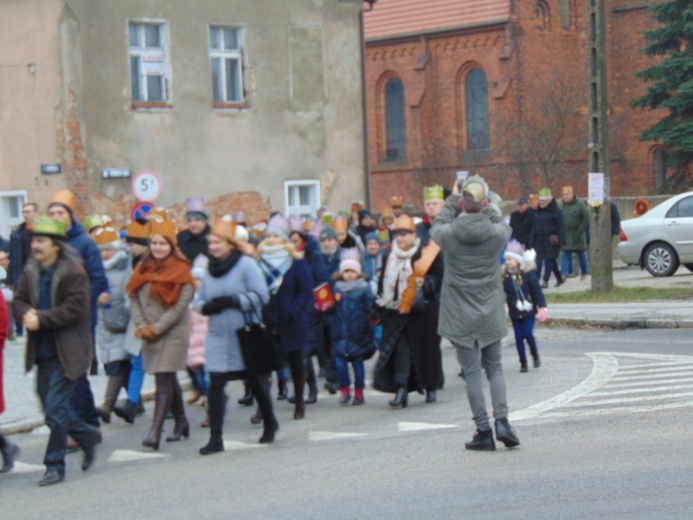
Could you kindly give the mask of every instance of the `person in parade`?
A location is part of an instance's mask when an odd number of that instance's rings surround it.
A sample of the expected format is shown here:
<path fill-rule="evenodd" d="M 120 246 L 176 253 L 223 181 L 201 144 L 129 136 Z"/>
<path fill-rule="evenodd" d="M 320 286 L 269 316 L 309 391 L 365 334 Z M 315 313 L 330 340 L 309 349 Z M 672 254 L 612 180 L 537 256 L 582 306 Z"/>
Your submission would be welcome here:
<path fill-rule="evenodd" d="M 189 336 L 189 322 L 188 307 L 193 298 L 194 286 L 190 263 L 177 247 L 176 228 L 174 221 L 155 218 L 151 223 L 149 249 L 135 268 L 127 286 L 127 291 L 131 301 L 131 315 L 136 327 L 134 336 L 142 339 L 143 364 L 146 371 L 155 376 L 155 410 L 150 430 L 142 445 L 158 451 L 165 417 L 170 408 L 175 420 L 175 425 L 172 434 L 166 438 L 166 442 L 174 442 L 190 435 L 190 427 L 185 411 L 182 391 L 176 371 L 185 370 Z"/>
<path fill-rule="evenodd" d="M 7 304 L 4 297 L 0 291 L 0 415 L 5 411 L 3 376 L 3 354 L 10 324 L 10 315 Z M 18 446 L 10 441 L 0 433 L 0 452 L 2 456 L 2 465 L 0 468 L 0 473 L 7 473 L 13 469 L 15 460 L 21 451 Z"/>
<path fill-rule="evenodd" d="M 331 221 L 330 225 L 337 235 L 337 239 L 340 249 L 354 249 L 363 250 L 364 248 L 363 244 L 361 241 L 360 237 L 349 228 L 348 222 L 343 216 L 338 216 Z"/>
<path fill-rule="evenodd" d="M 358 224 L 355 228 L 355 230 L 361 240 L 361 243 L 365 245 L 366 241 L 365 239 L 368 234 L 375 232 L 377 232 L 378 228 L 377 221 L 373 217 L 371 212 L 364 208 L 359 210 L 357 214 L 358 220 Z"/>
<path fill-rule="evenodd" d="M 393 407 L 408 407 L 408 392 L 413 391 L 426 392 L 426 402 L 431 403 L 436 401 L 436 391 L 443 385 L 442 358 L 437 330 L 430 327 L 437 322 L 439 307 L 436 291 L 440 288 L 443 275 L 443 266 L 439 256 L 440 248 L 432 241 L 426 248 L 422 247 L 412 218 L 404 214 L 397 218 L 392 249 L 383 260 L 383 268 L 376 301 L 382 326 L 382 342 L 375 370 L 374 385 L 376 389 L 397 394 L 388 404 Z"/>
<path fill-rule="evenodd" d="M 50 431 L 44 462 L 47 470 L 38 485 L 47 486 L 62 482 L 65 477 L 65 460 L 68 433 L 83 451 L 82 470 L 87 471 L 92 465 L 99 436 L 98 430 L 83 419 L 72 405 L 71 400 L 80 379 L 85 376 L 92 364 L 93 350 L 91 334 L 90 282 L 79 256 L 69 244 L 66 223 L 47 216 L 38 216 L 34 221 L 32 229 L 32 257 L 27 263 L 16 287 L 12 304 L 15 319 L 22 322 L 28 333 L 25 358 L 25 369 L 28 373 L 34 364 L 38 366 L 37 389 L 44 411 L 46 424 Z"/>
<path fill-rule="evenodd" d="M 511 233 L 498 208 L 487 201 L 488 187 L 483 179 L 475 175 L 466 180 L 462 186 L 456 183 L 453 192 L 447 199 L 431 230 L 431 237 L 445 253 L 446 266 L 441 295 L 439 329 L 440 335 L 453 342 L 465 377 L 467 396 L 477 429 L 472 440 L 464 445 L 467 450 L 496 450 L 489 422 L 482 384 L 482 370 L 484 370 L 490 383 L 497 439 L 508 447 L 519 446 L 519 441 L 508 421 L 508 410 L 506 388 L 501 359 L 501 340 L 507 333 L 503 290 L 499 259 Z"/>
<path fill-rule="evenodd" d="M 210 426 L 209 410 L 207 401 L 209 396 L 209 386 L 204 368 L 205 364 L 205 344 L 208 332 L 209 322 L 209 318 L 201 314 L 194 308 L 194 300 L 189 307 L 190 323 L 190 332 L 189 347 L 187 353 L 186 363 L 188 370 L 194 374 L 198 388 L 202 389 L 203 396 L 201 404 L 205 407 L 206 414 L 200 426 L 205 428 Z M 200 255 L 194 260 L 191 272 L 195 281 L 194 283 L 196 292 L 193 299 L 198 298 L 203 276 L 207 271 L 208 263 L 208 259 L 205 255 Z"/>
<path fill-rule="evenodd" d="M 394 227 L 396 217 L 393 212 L 391 207 L 386 206 L 383 210 L 380 216 L 380 224 L 377 231 L 381 243 L 385 248 L 389 249 L 392 238 L 392 231 Z"/>
<path fill-rule="evenodd" d="M 210 259 L 207 268 L 201 279 L 201 286 L 194 302 L 195 309 L 201 314 L 209 317 L 209 326 L 205 344 L 205 362 L 210 381 L 208 408 L 210 420 L 210 437 L 208 443 L 199 450 L 200 455 L 208 455 L 224 451 L 223 430 L 226 400 L 224 389 L 228 381 L 246 380 L 263 413 L 264 429 L 259 443 L 272 443 L 280 426 L 274 414 L 268 387 L 261 382 L 261 376 L 247 372 L 236 331 L 245 325 L 244 313 L 257 313 L 261 306 L 269 301 L 269 294 L 263 273 L 255 260 L 241 252 L 242 243 L 236 238 L 235 224 L 229 214 L 214 221 L 207 239 Z"/>
<path fill-rule="evenodd" d="M 540 279 L 544 276 L 541 283 L 542 289 L 547 287 L 552 271 L 556 278 L 556 287 L 562 285 L 564 281 L 557 261 L 562 247 L 566 240 L 565 226 L 563 214 L 549 188 L 539 189 L 539 206 L 536 212 L 535 220 L 530 235 L 528 246 L 537 252 L 537 274 Z"/>
<path fill-rule="evenodd" d="M 403 196 L 393 196 L 390 200 L 390 205 L 392 209 L 395 219 L 403 214 Z"/>
<path fill-rule="evenodd" d="M 517 210 L 512 212 L 510 218 L 510 226 L 512 230 L 511 238 L 514 239 L 521 244 L 526 247 L 529 242 L 531 232 L 535 217 L 535 212 L 529 208 L 528 198 L 520 197 L 517 202 Z"/>
<path fill-rule="evenodd" d="M 587 279 L 588 271 L 587 251 L 588 244 L 587 239 L 590 223 L 590 215 L 586 203 L 575 195 L 572 186 L 562 186 L 562 203 L 561 207 L 565 226 L 565 234 L 566 240 L 561 252 L 561 274 L 563 278 L 570 278 L 578 274 L 573 272 L 573 263 L 572 259 L 573 253 L 577 255 L 580 268 L 581 280 Z"/>
<path fill-rule="evenodd" d="M 520 365 L 520 372 L 524 373 L 528 372 L 528 366 L 524 341 L 529 345 L 535 368 L 539 368 L 541 364 L 536 341 L 533 333 L 535 318 L 544 323 L 547 317 L 547 306 L 536 272 L 535 253 L 531 250 L 525 251 L 524 246 L 518 241 L 511 239 L 506 248 L 504 255 L 505 263 L 502 269 L 503 284 L 510 318 L 513 326 Z"/>
<path fill-rule="evenodd" d="M 31 256 L 31 230 L 34 219 L 38 215 L 39 207 L 37 203 L 33 202 L 27 202 L 22 208 L 22 216 L 25 220 L 10 234 L 9 255 L 10 261 L 7 270 L 7 277 L 6 284 L 9 289 L 13 290 L 21 274 L 26 263 Z M 14 325 L 14 331 L 18 337 L 23 334 L 23 327 L 21 322 L 15 322 L 11 314 L 11 319 Z"/>

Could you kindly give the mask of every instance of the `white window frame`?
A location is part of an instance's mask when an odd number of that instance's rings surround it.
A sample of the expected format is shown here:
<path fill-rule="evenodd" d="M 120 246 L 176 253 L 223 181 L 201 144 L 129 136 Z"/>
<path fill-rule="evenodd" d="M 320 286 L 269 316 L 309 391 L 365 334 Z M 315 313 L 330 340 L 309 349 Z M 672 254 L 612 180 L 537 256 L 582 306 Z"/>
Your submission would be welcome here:
<path fill-rule="evenodd" d="M 13 227 L 22 223 L 24 221 L 21 211 L 23 207 L 28 201 L 28 195 L 26 190 L 11 190 L 9 191 L 0 191 L 0 221 L 2 225 L 0 232 L 4 238 L 9 239 Z M 15 198 L 21 199 L 21 204 L 17 206 L 18 212 L 18 217 L 11 217 L 10 204 L 10 200 Z"/>
<path fill-rule="evenodd" d="M 210 64 L 210 76 L 212 83 L 212 95 L 214 104 L 241 104 L 245 103 L 245 76 L 244 72 L 245 66 L 244 54 L 245 44 L 245 30 L 244 26 L 219 24 L 210 24 L 209 29 L 208 48 Z M 220 30 L 222 35 L 225 29 L 236 31 L 237 48 L 229 49 L 225 48 L 225 42 L 223 37 L 220 37 L 219 48 L 212 48 L 212 35 L 214 30 Z M 237 99 L 228 99 L 228 83 L 229 79 L 226 72 L 226 66 L 227 60 L 235 61 L 237 73 L 236 82 Z M 215 91 L 212 60 L 221 60 L 221 64 L 218 89 L 221 94 L 221 99 L 214 99 L 214 89 Z"/>
<path fill-rule="evenodd" d="M 127 23 L 126 30 L 128 46 L 128 67 L 130 78 L 130 94 L 133 104 L 165 103 L 169 105 L 172 101 L 172 70 L 170 58 L 169 26 L 167 20 L 153 19 L 129 19 Z M 152 100 L 149 91 L 147 78 L 151 76 L 161 76 L 162 100 Z M 159 27 L 159 46 L 147 48 L 145 40 L 145 25 L 154 25 Z M 140 94 L 140 99 L 135 99 L 132 87 L 134 80 L 132 62 L 132 58 L 138 58 L 137 82 Z M 136 23 L 138 46 L 130 46 L 130 25 Z M 150 64 L 145 67 L 144 63 Z"/>
<path fill-rule="evenodd" d="M 319 180 L 298 180 L 294 181 L 284 181 L 284 199 L 285 215 L 290 216 L 294 215 L 301 216 L 314 216 L 321 205 L 321 189 Z M 291 205 L 291 193 L 292 189 L 299 189 L 302 187 L 308 187 L 312 188 L 313 196 L 313 200 L 308 205 L 295 204 Z"/>

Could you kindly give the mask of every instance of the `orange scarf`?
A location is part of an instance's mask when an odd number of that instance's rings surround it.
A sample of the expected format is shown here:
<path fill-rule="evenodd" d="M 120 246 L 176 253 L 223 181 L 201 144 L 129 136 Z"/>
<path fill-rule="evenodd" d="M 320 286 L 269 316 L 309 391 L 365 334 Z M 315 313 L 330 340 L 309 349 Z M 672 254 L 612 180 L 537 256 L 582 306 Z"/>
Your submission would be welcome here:
<path fill-rule="evenodd" d="M 187 261 L 179 259 L 175 255 L 170 255 L 161 262 L 151 260 L 143 270 L 139 264 L 135 269 L 127 285 L 128 294 L 132 295 L 148 282 L 150 283 L 150 296 L 158 299 L 166 307 L 170 307 L 176 304 L 185 285 L 194 283 L 194 279 L 191 273 L 191 266 Z"/>

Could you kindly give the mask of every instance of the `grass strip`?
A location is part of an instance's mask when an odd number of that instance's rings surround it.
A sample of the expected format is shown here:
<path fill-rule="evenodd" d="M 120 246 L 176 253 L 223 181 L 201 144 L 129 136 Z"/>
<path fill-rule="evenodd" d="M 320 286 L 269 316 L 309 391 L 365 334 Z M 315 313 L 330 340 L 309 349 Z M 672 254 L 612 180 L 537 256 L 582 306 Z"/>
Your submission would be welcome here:
<path fill-rule="evenodd" d="M 660 289 L 647 287 L 621 287 L 615 286 L 612 292 L 608 293 L 597 293 L 589 290 L 565 293 L 555 293 L 545 292 L 545 297 L 548 304 L 555 303 L 620 303 L 637 301 L 660 300 L 693 299 L 693 289 L 669 288 L 664 288 Z"/>

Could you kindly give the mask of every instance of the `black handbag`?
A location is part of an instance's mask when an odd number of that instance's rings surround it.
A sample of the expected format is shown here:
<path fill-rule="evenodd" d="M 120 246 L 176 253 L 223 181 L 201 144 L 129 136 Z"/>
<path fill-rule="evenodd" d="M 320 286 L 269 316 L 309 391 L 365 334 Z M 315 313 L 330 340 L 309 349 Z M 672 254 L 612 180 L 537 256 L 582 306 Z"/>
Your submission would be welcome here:
<path fill-rule="evenodd" d="M 254 303 L 250 297 L 244 295 L 250 303 L 251 310 L 244 313 L 245 325 L 236 331 L 247 372 L 252 375 L 266 374 L 279 370 L 284 367 L 286 362 L 284 352 L 279 343 L 278 334 L 271 331 L 262 320 L 261 314 L 256 308 Z M 258 322 L 252 322 L 255 316 Z"/>

